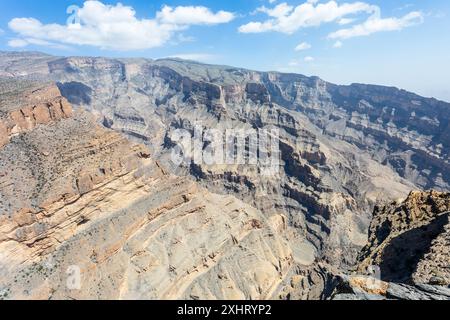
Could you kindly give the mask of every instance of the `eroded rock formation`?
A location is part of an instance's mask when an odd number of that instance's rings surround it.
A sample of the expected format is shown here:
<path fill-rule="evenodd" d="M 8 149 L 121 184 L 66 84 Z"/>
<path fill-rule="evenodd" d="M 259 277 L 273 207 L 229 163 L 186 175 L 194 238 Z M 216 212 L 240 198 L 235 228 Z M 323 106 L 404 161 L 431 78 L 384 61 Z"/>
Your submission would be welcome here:
<path fill-rule="evenodd" d="M 65 116 L 38 123 L 14 134 L 8 143 L 0 148 L 0 294 L 2 298 L 47 299 L 171 299 L 186 298 L 259 299 L 276 297 L 286 277 L 290 276 L 296 263 L 293 252 L 285 238 L 286 219 L 281 213 L 270 217 L 230 195 L 226 196 L 211 193 L 186 177 L 177 177 L 166 172 L 144 146 L 130 142 L 122 135 L 99 126 L 91 115 L 81 110 L 69 112 L 70 106 L 65 102 Z M 56 87 L 47 88 L 34 83 L 34 92 L 45 92 L 38 104 L 51 106 L 61 98 Z M 68 285 L 71 269 L 80 272 L 79 289 Z M 23 110 L 24 105 L 8 106 L 8 112 Z"/>
<path fill-rule="evenodd" d="M 383 207 L 376 207 L 369 232 L 369 242 L 362 251 L 359 258 L 358 271 L 360 275 L 340 276 L 334 296 L 335 299 L 395 299 L 418 300 L 450 300 L 450 241 L 450 225 L 449 221 L 450 211 L 450 193 L 432 192 L 422 192 L 414 191 L 404 201 L 391 203 Z M 375 267 L 379 270 L 375 275 L 363 276 L 369 268 Z"/>
<path fill-rule="evenodd" d="M 450 265 L 449 237 L 450 193 L 429 192 L 412 192 L 402 204 L 393 203 L 382 208 L 378 207 L 375 209 L 374 216 L 369 233 L 369 244 L 364 248 L 360 257 L 361 263 L 360 267 L 363 268 L 368 265 L 380 265 L 382 279 L 393 282 L 440 283 L 444 285 L 450 285 L 450 275 L 449 271 Z"/>
<path fill-rule="evenodd" d="M 3 266 L 2 272 L 15 274 L 12 280 L 0 277 L 0 290 L 8 297 L 59 298 L 239 298 L 323 299 L 329 297 L 337 284 L 339 275 L 355 266 L 359 252 L 366 245 L 373 208 L 405 199 L 412 190 L 428 188 L 444 191 L 450 190 L 449 104 L 392 88 L 364 85 L 336 86 L 315 77 L 270 72 L 265 73 L 223 66 L 214 66 L 178 60 L 116 59 L 81 57 L 60 58 L 34 53 L 1 53 L 0 70 L 2 103 L 0 109 L 0 204 L 2 221 L 0 235 L 1 261 L 13 261 Z M 170 159 L 174 145 L 173 134 L 178 128 L 193 132 L 196 125 L 223 131 L 275 128 L 279 131 L 280 164 L 272 174 L 264 174 L 261 165 L 191 163 L 175 167 Z M 446 236 L 433 239 L 436 253 L 430 252 L 428 261 L 420 262 L 411 277 L 431 281 L 430 268 L 442 272 L 442 255 L 448 243 Z M 382 241 L 372 234 L 386 224 L 376 210 L 370 233 L 370 245 L 396 249 L 389 237 Z M 65 272 L 72 266 L 80 267 L 85 287 L 80 291 L 67 289 Z M 433 235 L 447 225 L 442 217 L 431 223 L 427 215 L 420 226 L 411 224 L 411 228 L 425 228 Z M 410 229 L 408 217 L 391 236 Z M 371 262 L 382 262 L 374 250 Z M 396 263 L 386 262 L 386 270 Z"/>
<path fill-rule="evenodd" d="M 28 81 L 0 80 L 0 94 L 2 98 L 2 103 L 0 113 L 0 147 L 6 144 L 12 136 L 33 130 L 38 124 L 48 124 L 71 116 L 72 110 L 66 99 L 62 97 L 57 86 L 53 83 L 49 83 L 43 86 L 36 82 Z M 20 104 L 20 108 L 15 107 Z"/>

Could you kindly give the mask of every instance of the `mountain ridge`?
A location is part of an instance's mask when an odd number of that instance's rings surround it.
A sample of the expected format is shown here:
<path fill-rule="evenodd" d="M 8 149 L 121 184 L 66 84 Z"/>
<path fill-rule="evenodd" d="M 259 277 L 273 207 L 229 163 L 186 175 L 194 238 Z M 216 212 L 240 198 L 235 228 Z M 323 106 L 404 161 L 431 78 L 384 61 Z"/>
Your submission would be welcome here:
<path fill-rule="evenodd" d="M 76 58 L 103 58 L 120 61 L 137 61 L 141 60 L 152 62 L 157 62 L 172 61 L 184 63 L 191 63 L 197 65 L 203 66 L 218 67 L 228 69 L 232 69 L 241 70 L 249 72 L 254 72 L 270 74 L 276 74 L 293 75 L 307 78 L 323 80 L 332 85 L 342 87 L 363 86 L 367 86 L 375 88 L 379 87 L 380 88 L 390 89 L 404 93 L 413 94 L 419 97 L 430 99 L 445 103 L 450 104 L 450 101 L 447 101 L 430 96 L 422 96 L 410 90 L 398 87 L 399 86 L 386 85 L 371 83 L 355 82 L 348 84 L 337 84 L 324 80 L 320 77 L 315 75 L 307 76 L 300 73 L 290 72 L 284 72 L 271 70 L 265 71 L 260 71 L 243 67 L 237 67 L 230 65 L 212 64 L 193 60 L 174 57 L 151 58 L 143 57 L 116 57 L 94 56 L 57 56 L 39 51 L 10 51 L 0 50 L 0 56 L 17 55 L 23 55 L 25 56 L 29 54 L 39 56 L 50 57 L 55 59 Z"/>

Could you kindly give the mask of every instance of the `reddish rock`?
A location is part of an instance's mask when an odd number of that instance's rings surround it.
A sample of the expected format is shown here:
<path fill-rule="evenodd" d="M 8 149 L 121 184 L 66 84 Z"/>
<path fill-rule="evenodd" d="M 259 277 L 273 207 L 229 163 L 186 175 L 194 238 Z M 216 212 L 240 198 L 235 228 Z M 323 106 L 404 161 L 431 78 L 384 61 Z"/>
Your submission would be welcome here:
<path fill-rule="evenodd" d="M 26 130 L 28 129 L 28 125 L 24 116 L 21 111 L 22 110 L 14 110 L 9 115 L 12 121 L 17 128 L 18 131 Z"/>
<path fill-rule="evenodd" d="M 65 99 L 64 98 L 60 100 L 59 103 L 64 116 L 67 118 L 69 118 L 73 116 L 73 112 L 72 107 L 69 102 Z"/>
<path fill-rule="evenodd" d="M 43 104 L 36 106 L 34 109 L 34 116 L 36 120 L 36 124 L 46 124 L 50 122 L 52 120 L 51 119 L 48 106 L 44 104 Z"/>
<path fill-rule="evenodd" d="M 1 121 L 0 122 L 0 148 L 7 144 L 9 140 L 7 127 L 5 123 Z"/>
<path fill-rule="evenodd" d="M 33 210 L 25 208 L 17 212 L 13 215 L 13 219 L 20 227 L 33 224 L 35 221 L 36 223 L 35 214 L 31 211 Z"/>
<path fill-rule="evenodd" d="M 94 188 L 94 184 L 90 175 L 85 175 L 78 179 L 77 180 L 77 186 L 80 194 L 83 195 L 87 193 L 93 189 Z"/>

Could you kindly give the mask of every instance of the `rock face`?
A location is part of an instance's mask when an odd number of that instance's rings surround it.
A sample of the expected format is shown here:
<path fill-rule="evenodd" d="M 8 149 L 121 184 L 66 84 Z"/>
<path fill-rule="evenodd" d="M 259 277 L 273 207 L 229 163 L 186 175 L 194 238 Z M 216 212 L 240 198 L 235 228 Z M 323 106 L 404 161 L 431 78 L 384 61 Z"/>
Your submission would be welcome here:
<path fill-rule="evenodd" d="M 47 77 L 49 70 L 48 63 L 56 59 L 54 58 L 56 57 L 37 52 L 0 52 L 0 77 L 24 77 L 38 79 Z"/>
<path fill-rule="evenodd" d="M 34 81 L 22 81 L 0 80 L 0 94 L 2 98 L 0 109 L 0 147 L 4 146 L 9 140 L 13 136 L 33 130 L 38 124 L 46 124 L 70 117 L 72 113 L 72 109 L 66 99 L 62 97 L 56 85 L 53 82 L 43 86 Z M 20 108 L 16 108 L 19 104 Z"/>
<path fill-rule="evenodd" d="M 0 150 L 0 297 L 8 299 L 116 299 L 120 298 L 157 299 L 199 298 L 250 299 L 275 298 L 286 277 L 290 276 L 295 265 L 292 251 L 284 237 L 287 221 L 283 215 L 273 216 L 269 219 L 258 210 L 233 197 L 213 194 L 187 178 L 174 176 L 165 171 L 144 146 L 130 142 L 123 136 L 96 124 L 94 117 L 83 111 L 69 112 L 71 106 L 64 101 L 64 116 L 38 123 L 16 133 Z M 57 88 L 33 83 L 33 92 L 38 93 L 37 102 L 52 108 L 56 101 L 63 101 Z M 79 287 L 69 286 L 72 272 L 80 272 Z M 27 106 L 20 104 L 14 106 L 10 104 L 7 112 L 13 113 Z M 29 98 L 27 90 L 21 94 Z"/>
<path fill-rule="evenodd" d="M 301 111 L 301 105 L 321 107 L 318 102 L 333 105 L 327 94 L 321 93 L 327 85 L 316 79 L 273 73 L 261 73 L 228 67 L 210 66 L 176 60 L 164 60 L 154 61 L 139 59 L 115 60 L 100 58 L 62 58 L 49 63 L 50 77 L 57 81 L 64 96 L 77 106 L 86 108 L 98 115 L 106 126 L 123 133 L 133 140 L 146 144 L 164 165 L 170 163 L 170 156 L 174 143 L 171 138 L 175 130 L 184 129 L 192 132 L 198 123 L 207 129 L 259 129 L 274 127 L 280 130 L 281 164 L 276 176 L 263 176 L 259 166 L 208 166 L 201 164 L 186 167 L 182 173 L 196 177 L 201 184 L 217 193 L 234 195 L 269 216 L 283 212 L 287 217 L 289 229 L 295 242 L 303 243 L 306 236 L 307 245 L 314 248 L 314 257 L 334 265 L 348 266 L 354 263 L 358 252 L 366 241 L 366 232 L 370 219 L 369 213 L 379 198 L 393 199 L 406 196 L 417 185 L 399 176 L 393 169 L 374 158 L 369 150 L 362 150 L 358 145 L 324 133 L 324 129 L 313 122 L 319 118 Z M 310 260 L 310 250 L 298 254 L 300 260 Z"/>
<path fill-rule="evenodd" d="M 441 300 L 450 300 L 450 241 L 450 193 L 432 192 L 412 192 L 405 201 L 398 203 L 391 203 L 383 207 L 376 207 L 369 233 L 369 243 L 362 251 L 359 258 L 358 273 L 361 275 L 339 276 L 335 280 L 336 288 L 331 297 L 335 299 L 362 299 Z M 366 276 L 361 276 L 365 271 L 375 266 L 380 269 L 376 275 Z"/>
<path fill-rule="evenodd" d="M 355 266 L 359 252 L 365 246 L 373 209 L 376 205 L 406 198 L 411 190 L 430 188 L 442 191 L 450 191 L 450 105 L 393 88 L 363 85 L 337 86 L 315 77 L 270 72 L 266 73 L 178 60 L 116 59 L 80 57 L 59 58 L 33 53 L 1 53 L 0 76 L 5 77 L 0 114 L 0 207 L 3 212 L 0 235 L 1 261 L 12 260 L 3 272 L 18 275 L 10 282 L 1 277 L 0 286 L 9 297 L 58 298 L 238 298 L 322 299 L 329 297 L 340 280 L 338 275 Z M 268 175 L 262 164 L 212 164 L 189 162 L 177 167 L 172 160 L 177 130 L 182 129 L 193 135 L 199 125 L 204 129 L 215 129 L 219 131 L 277 129 L 278 163 Z M 66 289 L 67 270 L 82 270 L 84 288 L 77 291 Z M 415 276 L 431 281 L 432 276 L 424 273 L 434 261 L 436 270 L 443 270 L 441 258 L 430 254 L 429 263 L 418 266 Z M 420 218 L 433 235 L 446 223 Z M 372 231 L 382 226 L 376 217 L 371 227 L 370 246 L 382 245 Z M 436 239 L 436 247 L 442 253 L 448 238 Z M 187 148 L 184 155 L 196 157 L 195 151 Z M 207 150 L 210 144 L 203 144 L 200 149 Z"/>
<path fill-rule="evenodd" d="M 374 216 L 369 232 L 369 244 L 364 248 L 360 257 L 362 269 L 368 265 L 380 265 L 382 279 L 391 282 L 409 282 L 430 284 L 438 282 L 443 285 L 450 285 L 450 252 L 449 248 L 450 230 L 449 218 L 450 214 L 450 193 L 430 192 L 412 192 L 402 204 L 392 203 L 382 208 L 378 207 L 375 209 Z"/>
<path fill-rule="evenodd" d="M 450 288 L 442 286 L 436 285 L 419 284 L 415 285 L 401 283 L 387 282 L 382 281 L 366 276 L 341 276 L 334 278 L 335 289 L 329 297 L 333 300 L 450 300 Z"/>

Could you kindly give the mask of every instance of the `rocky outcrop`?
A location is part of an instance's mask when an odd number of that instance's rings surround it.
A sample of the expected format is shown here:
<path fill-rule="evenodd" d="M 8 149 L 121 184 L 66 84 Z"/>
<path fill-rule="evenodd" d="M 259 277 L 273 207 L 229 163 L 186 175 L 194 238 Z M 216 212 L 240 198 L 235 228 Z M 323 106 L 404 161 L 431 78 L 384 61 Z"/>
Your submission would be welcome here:
<path fill-rule="evenodd" d="M 97 124 L 93 116 L 80 109 L 66 116 L 19 131 L 0 150 L 0 299 L 264 299 L 276 298 L 300 263 L 310 264 L 308 260 L 298 261 L 285 236 L 287 226 L 285 217 L 281 213 L 268 217 L 255 208 L 230 195 L 226 196 L 212 193 L 186 177 L 178 177 L 169 173 L 155 160 L 146 147 L 131 142 L 118 133 L 104 128 Z M 33 90 L 37 93 L 46 92 L 46 96 L 36 96 L 40 104 L 51 105 L 61 97 L 58 90 L 47 90 L 43 86 Z M 8 112 L 16 112 L 12 106 Z"/>
<path fill-rule="evenodd" d="M 435 283 L 439 282 L 444 285 L 450 285 L 450 275 L 448 271 L 450 264 L 450 257 L 448 248 L 450 204 L 450 193 L 429 192 L 412 192 L 405 201 L 399 204 L 393 203 L 382 208 L 378 206 L 375 210 L 374 217 L 369 232 L 369 244 L 364 248 L 360 257 L 362 268 L 369 265 L 380 265 L 382 279 L 393 282 Z"/>
<path fill-rule="evenodd" d="M 9 140 L 13 136 L 33 130 L 37 125 L 44 125 L 67 118 L 71 117 L 72 113 L 72 108 L 69 104 L 66 99 L 61 96 L 59 90 L 55 84 L 48 84 L 44 86 L 37 82 L 31 81 L 15 81 L 5 80 L 0 82 L 0 94 L 2 98 L 0 105 L 0 147 L 4 146 Z"/>
<path fill-rule="evenodd" d="M 333 300 L 419 300 L 450 300 L 450 288 L 442 286 L 422 284 L 412 285 L 401 283 L 385 282 L 369 276 L 341 276 L 335 278 L 334 282 L 336 286 L 329 298 Z"/>
<path fill-rule="evenodd" d="M 376 207 L 369 232 L 369 242 L 360 254 L 357 274 L 336 276 L 335 281 L 336 286 L 330 297 L 337 300 L 346 299 L 381 300 L 387 299 L 402 300 L 450 300 L 450 275 L 448 271 L 450 267 L 449 234 L 450 193 L 431 192 L 412 192 L 407 199 L 401 202 L 394 202 L 382 207 Z"/>

